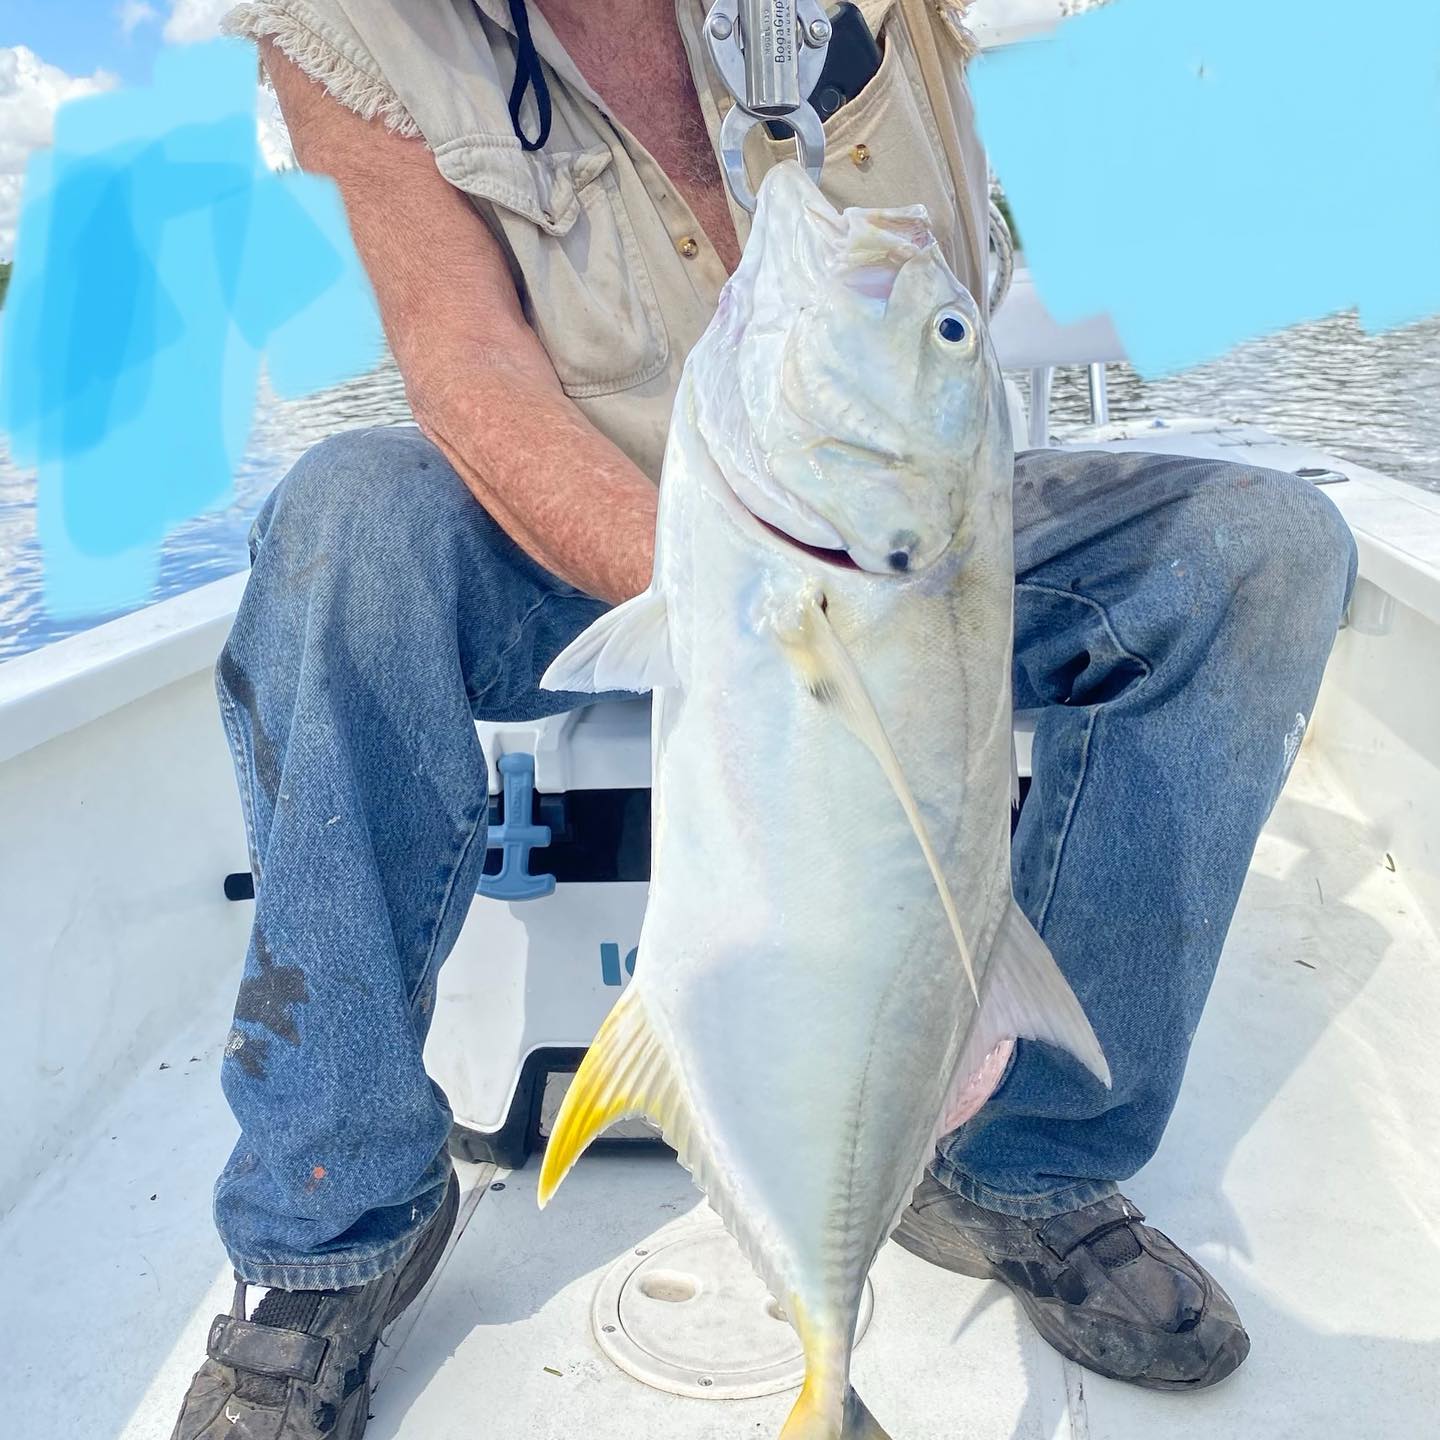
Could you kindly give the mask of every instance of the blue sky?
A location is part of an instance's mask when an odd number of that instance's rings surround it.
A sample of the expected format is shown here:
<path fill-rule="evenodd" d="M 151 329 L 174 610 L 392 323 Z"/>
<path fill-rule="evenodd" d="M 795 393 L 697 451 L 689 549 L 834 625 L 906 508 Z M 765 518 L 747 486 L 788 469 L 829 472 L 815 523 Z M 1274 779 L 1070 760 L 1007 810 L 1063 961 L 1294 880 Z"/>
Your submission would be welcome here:
<path fill-rule="evenodd" d="M 0 46 L 25 45 L 42 59 L 74 75 L 91 73 L 100 67 L 131 83 L 148 80 L 154 56 L 163 43 L 162 28 L 172 6 L 165 0 L 149 0 L 156 18 L 144 20 L 126 34 L 122 25 L 120 0 L 0 0 Z"/>

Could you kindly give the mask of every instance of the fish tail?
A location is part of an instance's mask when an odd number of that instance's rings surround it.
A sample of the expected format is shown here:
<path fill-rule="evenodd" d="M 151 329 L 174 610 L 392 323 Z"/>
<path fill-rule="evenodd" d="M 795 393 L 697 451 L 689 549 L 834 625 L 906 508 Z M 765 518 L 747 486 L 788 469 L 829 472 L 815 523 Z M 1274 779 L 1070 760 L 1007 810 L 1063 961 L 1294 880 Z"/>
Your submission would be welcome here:
<path fill-rule="evenodd" d="M 804 1386 L 782 1430 L 779 1440 L 891 1440 L 887 1433 L 872 1416 L 848 1380 L 850 1345 L 833 1337 L 854 1334 L 855 1317 L 852 1313 L 848 1326 L 819 1333 L 807 1322 L 803 1307 L 792 1297 L 791 1312 L 807 1360 Z"/>
<path fill-rule="evenodd" d="M 835 1403 L 835 1390 L 822 1382 L 817 1384 L 814 1372 L 808 1374 L 804 1387 L 780 1435 L 780 1440 L 890 1440 L 888 1433 L 878 1423 L 853 1388 L 847 1388 L 842 1403 Z"/>

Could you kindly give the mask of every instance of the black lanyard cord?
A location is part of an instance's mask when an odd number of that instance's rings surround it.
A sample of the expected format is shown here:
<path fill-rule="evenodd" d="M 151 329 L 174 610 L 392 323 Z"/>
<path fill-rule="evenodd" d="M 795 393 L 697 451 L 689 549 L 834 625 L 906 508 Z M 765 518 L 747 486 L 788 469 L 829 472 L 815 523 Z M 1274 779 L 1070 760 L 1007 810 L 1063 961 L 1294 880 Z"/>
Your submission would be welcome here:
<path fill-rule="evenodd" d="M 525 0 L 508 0 L 517 40 L 515 76 L 509 98 L 509 111 L 514 131 L 526 152 L 543 148 L 549 136 L 551 127 L 551 99 L 542 64 L 532 40 Z M 532 87 L 534 91 L 539 121 L 538 136 L 533 139 L 526 136 L 521 127 L 520 113 L 526 91 Z"/>

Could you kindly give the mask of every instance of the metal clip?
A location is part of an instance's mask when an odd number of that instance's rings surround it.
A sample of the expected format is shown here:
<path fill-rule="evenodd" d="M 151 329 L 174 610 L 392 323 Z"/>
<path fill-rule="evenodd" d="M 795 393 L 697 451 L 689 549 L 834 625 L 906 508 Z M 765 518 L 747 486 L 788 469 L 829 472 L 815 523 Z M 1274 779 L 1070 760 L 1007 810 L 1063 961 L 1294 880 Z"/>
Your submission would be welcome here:
<path fill-rule="evenodd" d="M 738 204 L 751 213 L 755 208 L 755 196 L 744 167 L 743 146 L 748 133 L 756 124 L 781 119 L 793 129 L 799 161 L 818 183 L 826 142 L 820 117 L 808 101 L 823 67 L 832 29 L 818 0 L 717 0 L 706 15 L 705 32 L 716 70 L 737 102 L 722 122 L 720 134 L 721 157 L 727 183 Z"/>

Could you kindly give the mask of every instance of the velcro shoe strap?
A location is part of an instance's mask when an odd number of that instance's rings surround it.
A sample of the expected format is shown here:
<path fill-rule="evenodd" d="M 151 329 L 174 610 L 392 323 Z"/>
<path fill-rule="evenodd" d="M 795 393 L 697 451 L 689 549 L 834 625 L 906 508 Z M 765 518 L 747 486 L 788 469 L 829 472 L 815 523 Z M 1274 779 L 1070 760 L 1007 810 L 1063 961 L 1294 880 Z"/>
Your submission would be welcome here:
<path fill-rule="evenodd" d="M 1051 1217 L 1036 1231 L 1040 1242 L 1058 1258 L 1064 1260 L 1077 1248 L 1109 1231 L 1145 1219 L 1143 1213 L 1121 1195 L 1114 1195 L 1079 1209 Z"/>
<path fill-rule="evenodd" d="M 278 1378 L 286 1378 L 314 1384 L 318 1378 L 329 1343 L 327 1339 L 292 1330 L 263 1325 L 228 1315 L 218 1315 L 212 1323 L 207 1344 L 208 1354 L 216 1361 L 237 1370 Z"/>

